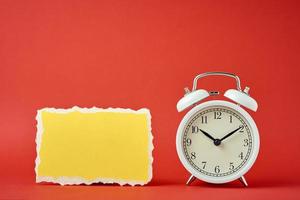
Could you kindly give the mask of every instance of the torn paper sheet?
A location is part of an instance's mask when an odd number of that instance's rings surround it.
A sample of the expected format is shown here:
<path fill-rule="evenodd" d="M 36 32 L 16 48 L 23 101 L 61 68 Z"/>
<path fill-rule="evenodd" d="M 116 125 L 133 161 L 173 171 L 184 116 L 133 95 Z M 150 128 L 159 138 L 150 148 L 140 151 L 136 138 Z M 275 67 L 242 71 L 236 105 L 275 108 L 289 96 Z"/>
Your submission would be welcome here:
<path fill-rule="evenodd" d="M 70 109 L 65 109 L 45 108 L 37 111 L 37 129 L 36 144 L 37 156 L 35 164 L 36 182 L 49 182 L 58 183 L 62 185 L 71 184 L 113 183 L 135 185 L 143 185 L 149 182 L 152 178 L 152 164 L 153 160 L 152 155 L 153 146 L 152 141 L 153 137 L 151 131 L 151 118 L 149 110 L 144 108 L 136 111 L 130 109 L 112 108 L 105 109 L 95 108 L 84 108 L 74 107 Z"/>

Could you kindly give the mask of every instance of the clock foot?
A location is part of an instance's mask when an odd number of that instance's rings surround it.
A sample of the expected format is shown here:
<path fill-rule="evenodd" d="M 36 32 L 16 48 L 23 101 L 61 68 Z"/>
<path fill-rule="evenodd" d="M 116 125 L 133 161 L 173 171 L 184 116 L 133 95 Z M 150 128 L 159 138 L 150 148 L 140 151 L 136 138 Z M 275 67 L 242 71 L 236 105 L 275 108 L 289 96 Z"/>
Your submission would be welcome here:
<path fill-rule="evenodd" d="M 186 185 L 189 185 L 197 178 L 195 177 L 192 175 L 191 175 L 186 183 Z"/>
<path fill-rule="evenodd" d="M 248 185 L 248 184 L 244 176 L 241 176 L 239 179 L 239 180 L 246 188 Z"/>

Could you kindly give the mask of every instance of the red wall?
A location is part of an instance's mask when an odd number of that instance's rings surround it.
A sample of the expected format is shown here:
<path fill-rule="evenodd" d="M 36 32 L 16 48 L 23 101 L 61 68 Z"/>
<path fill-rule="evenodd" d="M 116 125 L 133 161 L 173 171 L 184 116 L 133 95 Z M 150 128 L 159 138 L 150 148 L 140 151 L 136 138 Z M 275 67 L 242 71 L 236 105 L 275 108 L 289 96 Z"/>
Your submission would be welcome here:
<path fill-rule="evenodd" d="M 293 1 L 131 1 L 5 1 L 0 2 L 0 140 L 0 180 L 34 183 L 34 172 L 36 123 L 35 118 L 37 109 L 47 107 L 68 108 L 75 105 L 83 107 L 120 107 L 136 109 L 146 107 L 151 110 L 154 139 L 154 183 L 185 182 L 188 175 L 178 160 L 175 145 L 175 136 L 178 125 L 184 114 L 176 112 L 176 103 L 182 96 L 185 85 L 191 87 L 194 76 L 205 71 L 228 71 L 240 76 L 243 86 L 251 86 L 250 94 L 260 103 L 257 114 L 250 111 L 256 121 L 261 134 L 261 150 L 257 162 L 247 176 L 249 182 L 263 182 L 267 184 L 296 181 L 300 178 L 300 164 L 299 155 L 300 145 L 299 122 L 299 79 L 300 27 L 299 2 Z M 235 87 L 234 80 L 217 77 L 200 81 L 199 87 L 224 90 Z"/>

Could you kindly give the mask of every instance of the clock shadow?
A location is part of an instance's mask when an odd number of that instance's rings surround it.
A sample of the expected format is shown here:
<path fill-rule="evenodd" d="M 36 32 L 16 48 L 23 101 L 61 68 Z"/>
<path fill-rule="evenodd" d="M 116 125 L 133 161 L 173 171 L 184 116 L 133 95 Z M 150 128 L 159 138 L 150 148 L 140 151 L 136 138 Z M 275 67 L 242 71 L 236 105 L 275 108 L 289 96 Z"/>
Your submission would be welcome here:
<path fill-rule="evenodd" d="M 187 186 L 188 187 L 194 187 L 211 188 L 244 188 L 244 185 L 238 181 L 234 181 L 229 183 L 221 184 L 217 184 L 207 183 L 199 180 L 195 180 L 194 182 Z"/>
<path fill-rule="evenodd" d="M 288 188 L 295 187 L 299 187 L 300 185 L 300 184 L 295 182 L 291 182 L 280 180 L 249 180 L 248 183 L 248 187 L 246 187 L 239 181 L 238 180 L 231 182 L 223 184 L 215 184 L 203 182 L 199 180 L 195 180 L 192 184 L 186 187 L 194 187 L 211 188 L 215 188 L 232 189 L 243 188 L 248 189 L 255 188 L 257 189 L 262 188 L 281 188 L 290 187 Z"/>

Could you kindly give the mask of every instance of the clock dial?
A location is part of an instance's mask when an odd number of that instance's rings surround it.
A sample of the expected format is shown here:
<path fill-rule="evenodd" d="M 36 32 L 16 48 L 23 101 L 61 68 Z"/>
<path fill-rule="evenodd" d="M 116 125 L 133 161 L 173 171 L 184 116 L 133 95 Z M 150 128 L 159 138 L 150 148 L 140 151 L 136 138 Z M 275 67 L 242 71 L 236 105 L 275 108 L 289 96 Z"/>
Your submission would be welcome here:
<path fill-rule="evenodd" d="M 240 170 L 248 161 L 253 149 L 253 135 L 248 121 L 238 112 L 230 108 L 223 106 L 211 106 L 196 112 L 188 121 L 184 129 L 182 144 L 182 147 L 184 151 L 184 155 L 186 159 L 194 169 L 204 175 L 212 177 L 222 177 L 230 175 Z"/>

